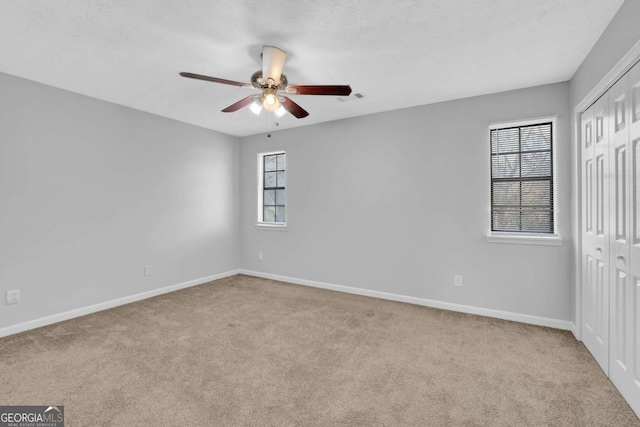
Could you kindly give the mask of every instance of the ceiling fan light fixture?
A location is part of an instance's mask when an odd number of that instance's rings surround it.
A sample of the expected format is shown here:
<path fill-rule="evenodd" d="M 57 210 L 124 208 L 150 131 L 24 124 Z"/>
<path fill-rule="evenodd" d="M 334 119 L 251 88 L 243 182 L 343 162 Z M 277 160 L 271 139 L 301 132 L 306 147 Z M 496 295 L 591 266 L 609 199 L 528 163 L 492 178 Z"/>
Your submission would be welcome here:
<path fill-rule="evenodd" d="M 258 97 L 255 98 L 253 102 L 249 105 L 249 109 L 256 115 L 259 116 L 261 112 L 263 107 L 262 103 Z"/>
<path fill-rule="evenodd" d="M 274 113 L 277 118 L 280 118 L 286 114 L 287 112 L 287 111 L 282 104 Z"/>
<path fill-rule="evenodd" d="M 280 102 L 276 94 L 274 89 L 265 89 L 263 97 L 262 102 L 264 109 L 270 112 L 276 111 L 280 106 Z"/>

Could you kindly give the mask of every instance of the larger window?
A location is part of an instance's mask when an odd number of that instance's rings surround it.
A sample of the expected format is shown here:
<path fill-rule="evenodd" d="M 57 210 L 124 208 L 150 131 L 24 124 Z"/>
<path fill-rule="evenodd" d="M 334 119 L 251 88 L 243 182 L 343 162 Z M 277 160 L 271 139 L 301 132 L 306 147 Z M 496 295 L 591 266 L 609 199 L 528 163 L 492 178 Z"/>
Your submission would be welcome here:
<path fill-rule="evenodd" d="M 555 234 L 553 142 L 554 121 L 545 121 L 518 125 L 496 126 L 490 128 L 491 166 L 491 232 Z"/>
<path fill-rule="evenodd" d="M 261 223 L 275 225 L 284 225 L 286 222 L 286 175 L 285 152 L 277 152 L 275 153 L 264 153 L 259 155 L 259 166 L 260 184 L 258 201 L 259 203 L 258 222 Z"/>

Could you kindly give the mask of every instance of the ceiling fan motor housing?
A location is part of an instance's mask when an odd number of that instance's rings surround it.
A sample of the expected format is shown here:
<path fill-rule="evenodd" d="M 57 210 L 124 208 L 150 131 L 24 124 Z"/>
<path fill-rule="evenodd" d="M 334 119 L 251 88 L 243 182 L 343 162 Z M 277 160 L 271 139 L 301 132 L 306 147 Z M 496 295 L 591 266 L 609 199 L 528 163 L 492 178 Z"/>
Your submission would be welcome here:
<path fill-rule="evenodd" d="M 273 84 L 269 84 L 269 82 L 263 79 L 263 73 L 260 69 L 252 75 L 251 80 L 251 84 L 255 87 L 259 89 L 272 88 L 278 90 L 285 90 L 288 85 L 288 81 L 286 75 L 282 74 L 281 75 L 279 83 L 277 85 Z"/>

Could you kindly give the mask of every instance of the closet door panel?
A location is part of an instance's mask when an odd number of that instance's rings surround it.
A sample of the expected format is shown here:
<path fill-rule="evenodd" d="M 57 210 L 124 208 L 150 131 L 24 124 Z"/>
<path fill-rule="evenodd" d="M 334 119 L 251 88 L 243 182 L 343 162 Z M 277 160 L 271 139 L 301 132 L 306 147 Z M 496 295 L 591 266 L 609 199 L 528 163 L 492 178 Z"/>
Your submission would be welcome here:
<path fill-rule="evenodd" d="M 629 148 L 628 79 L 626 75 L 616 83 L 609 91 L 610 118 L 612 122 L 611 131 L 611 151 L 612 155 L 611 164 L 612 172 L 610 214 L 610 220 L 611 274 L 610 278 L 611 318 L 610 375 L 624 376 L 628 370 L 627 340 L 628 308 L 628 295 L 631 282 L 628 269 L 629 235 L 628 192 L 629 188 Z"/>
<path fill-rule="evenodd" d="M 609 339 L 609 286 L 608 249 L 609 215 L 608 200 L 609 196 L 608 131 L 607 100 L 606 95 L 582 114 L 581 123 L 582 207 L 582 256 L 583 262 L 582 269 L 583 279 L 582 302 L 583 312 L 582 319 L 582 335 L 584 343 L 604 371 L 608 373 Z"/>
<path fill-rule="evenodd" d="M 602 96 L 593 106 L 593 117 L 594 164 L 593 231 L 592 235 L 595 261 L 593 314 L 595 330 L 594 337 L 594 352 L 598 354 L 597 359 L 604 371 L 608 373 L 609 357 L 609 342 L 610 302 L 609 277 L 610 273 L 609 250 L 609 226 L 610 173 L 609 158 L 610 154 L 609 133 L 608 102 L 607 96 Z"/>
<path fill-rule="evenodd" d="M 611 319 L 610 378 L 635 411 L 640 415 L 640 220 L 639 216 L 640 210 L 640 66 L 636 65 L 631 71 L 617 82 L 609 91 L 610 106 L 613 110 L 615 124 L 612 130 L 613 171 L 611 214 L 611 262 L 613 273 L 611 279 Z"/>
<path fill-rule="evenodd" d="M 628 238 L 626 256 L 626 266 L 628 273 L 628 284 L 625 296 L 625 315 L 620 317 L 625 319 L 624 330 L 616 332 L 624 338 L 624 356 L 626 360 L 626 369 L 616 368 L 612 373 L 611 380 L 619 389 L 636 413 L 640 416 L 640 62 L 632 68 L 627 75 L 628 121 L 627 143 L 629 161 L 627 210 L 628 222 Z M 619 349 L 616 355 L 622 357 L 623 349 Z"/>

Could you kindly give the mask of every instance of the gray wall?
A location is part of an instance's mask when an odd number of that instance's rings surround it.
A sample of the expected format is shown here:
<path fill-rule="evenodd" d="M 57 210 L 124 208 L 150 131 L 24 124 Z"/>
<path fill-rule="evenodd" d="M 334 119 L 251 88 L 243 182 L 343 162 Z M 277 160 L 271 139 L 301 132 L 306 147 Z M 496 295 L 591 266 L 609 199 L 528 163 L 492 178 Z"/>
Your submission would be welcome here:
<path fill-rule="evenodd" d="M 640 39 L 640 0 L 626 0 L 572 78 L 570 87 L 571 95 L 571 107 L 574 108 L 616 64 Z"/>
<path fill-rule="evenodd" d="M 564 320 L 570 320 L 571 270 L 569 84 L 556 84 L 384 113 L 278 132 L 269 139 L 262 135 L 241 138 L 240 158 L 241 266 L 250 270 L 334 284 Z M 489 164 L 488 125 L 493 122 L 534 118 L 557 114 L 559 230 L 566 242 L 559 247 L 486 243 L 485 236 L 489 227 Z M 255 229 L 257 205 L 257 152 L 286 149 L 288 165 L 288 228 L 285 232 Z M 453 287 L 453 274 L 463 274 L 464 288 Z M 258 252 L 264 252 L 264 261 L 257 261 Z"/>
<path fill-rule="evenodd" d="M 6 75 L 0 74 L 0 288 L 3 301 L 6 290 L 20 288 L 23 302 L 14 306 L 0 303 L 0 328 L 90 305 L 232 270 L 238 267 L 238 142 L 236 138 Z M 152 276 L 143 278 L 143 267 L 152 264 Z"/>

